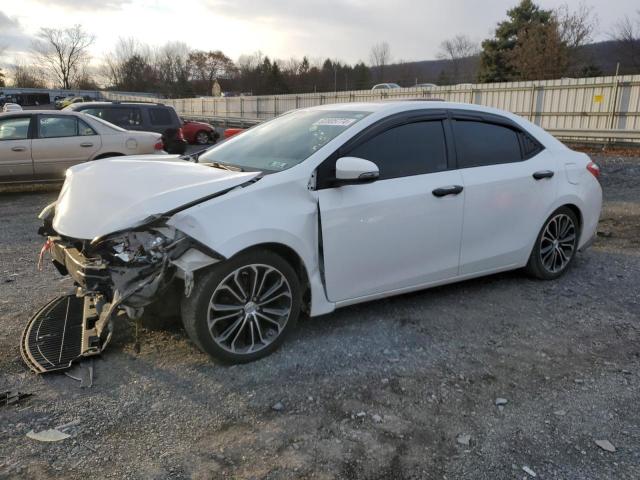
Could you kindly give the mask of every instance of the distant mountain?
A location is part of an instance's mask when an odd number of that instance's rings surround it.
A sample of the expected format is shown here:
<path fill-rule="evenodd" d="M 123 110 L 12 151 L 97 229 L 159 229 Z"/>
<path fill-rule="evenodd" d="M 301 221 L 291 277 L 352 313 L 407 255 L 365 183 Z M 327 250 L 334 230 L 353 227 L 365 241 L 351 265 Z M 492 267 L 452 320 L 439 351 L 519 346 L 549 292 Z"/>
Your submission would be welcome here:
<path fill-rule="evenodd" d="M 404 87 L 409 87 L 418 83 L 433 83 L 443 85 L 466 83 L 475 83 L 479 66 L 479 56 L 460 59 L 456 61 L 448 60 L 431 60 L 391 64 L 384 67 L 384 80 L 380 80 L 379 69 L 375 67 L 371 68 L 373 81 L 395 82 Z M 572 77 L 614 75 L 616 70 L 616 64 L 620 63 L 620 74 L 635 74 L 640 73 L 640 41 L 632 44 L 612 40 L 589 44 L 579 47 L 572 55 L 572 65 L 566 75 Z"/>

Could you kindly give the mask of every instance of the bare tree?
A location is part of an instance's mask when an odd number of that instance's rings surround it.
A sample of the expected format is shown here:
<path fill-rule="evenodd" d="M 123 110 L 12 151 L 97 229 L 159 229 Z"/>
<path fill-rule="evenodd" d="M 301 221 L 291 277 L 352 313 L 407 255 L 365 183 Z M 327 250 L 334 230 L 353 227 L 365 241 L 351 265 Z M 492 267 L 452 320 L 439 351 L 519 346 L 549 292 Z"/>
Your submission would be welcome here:
<path fill-rule="evenodd" d="M 569 5 L 565 3 L 554 11 L 554 16 L 558 27 L 561 40 L 571 49 L 575 48 L 590 42 L 598 26 L 599 22 L 598 18 L 593 8 L 582 1 L 575 10 L 571 11 Z"/>
<path fill-rule="evenodd" d="M 191 69 L 191 79 L 199 83 L 205 95 L 211 95 L 212 90 L 215 80 L 221 78 L 228 78 L 232 76 L 236 69 L 235 64 L 221 50 L 207 52 L 203 51 L 195 51 L 190 53 L 188 57 L 188 62 Z"/>
<path fill-rule="evenodd" d="M 88 63 L 89 59 L 89 49 L 95 40 L 94 36 L 84 31 L 80 25 L 64 29 L 42 28 L 33 44 L 33 48 L 36 58 L 49 72 L 53 81 L 65 89 L 69 89 Z"/>
<path fill-rule="evenodd" d="M 11 70 L 12 84 L 14 87 L 27 88 L 46 88 L 46 85 L 43 79 L 44 77 L 44 72 L 36 66 L 27 64 L 20 61 L 13 65 Z"/>
<path fill-rule="evenodd" d="M 152 60 L 152 56 L 150 48 L 146 45 L 141 43 L 136 39 L 132 37 L 124 38 L 120 36 L 113 50 L 105 55 L 103 63 L 100 70 L 108 85 L 118 88 L 129 88 L 122 86 L 131 78 L 125 78 L 130 76 L 131 64 L 144 64 L 145 68 L 151 66 Z"/>
<path fill-rule="evenodd" d="M 2 67 L 0 66 L 0 87 L 4 87 L 5 85 L 5 75 L 3 71 L 2 72 Z M 3 56 L 6 50 L 6 46 L 1 44 L 0 45 L 0 60 Z M 3 65 L 2 64 L 0 61 L 0 65 Z"/>
<path fill-rule="evenodd" d="M 370 60 L 371 66 L 375 68 L 378 72 L 379 80 L 384 82 L 384 71 L 386 66 L 390 63 L 391 58 L 390 45 L 385 41 L 375 45 L 371 48 L 370 55 Z"/>
<path fill-rule="evenodd" d="M 631 19 L 630 17 L 626 17 L 615 24 L 613 31 L 612 38 L 620 43 L 622 51 L 635 68 L 640 68 L 640 11 L 638 9 L 636 19 Z"/>
<path fill-rule="evenodd" d="M 437 56 L 440 59 L 450 61 L 450 72 L 443 72 L 447 78 L 454 83 L 462 81 L 467 81 L 475 76 L 476 62 L 468 60 L 480 53 L 480 45 L 465 35 L 456 35 L 455 37 L 443 41 L 440 46 L 440 50 Z"/>

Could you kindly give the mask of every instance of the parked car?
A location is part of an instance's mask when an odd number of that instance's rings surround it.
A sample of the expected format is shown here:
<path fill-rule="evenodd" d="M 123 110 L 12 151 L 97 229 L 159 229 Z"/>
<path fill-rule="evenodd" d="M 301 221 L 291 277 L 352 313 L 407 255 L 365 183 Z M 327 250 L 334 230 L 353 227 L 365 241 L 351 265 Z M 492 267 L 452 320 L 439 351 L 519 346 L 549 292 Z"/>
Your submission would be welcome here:
<path fill-rule="evenodd" d="M 130 132 L 96 118 L 80 113 L 69 111 L 54 112 L 50 110 L 30 110 L 22 112 L 0 113 L 0 183 L 7 183 L 41 181 L 61 181 L 67 168 L 79 163 L 116 156 L 150 154 L 162 151 L 163 146 L 159 134 L 150 132 Z"/>
<path fill-rule="evenodd" d="M 157 103 L 129 102 L 86 102 L 72 105 L 66 108 L 73 111 L 82 112 L 107 121 L 128 130 L 136 130 L 156 132 L 171 137 L 172 141 L 168 143 L 166 152 L 173 154 L 181 154 L 185 151 L 187 144 L 182 131 L 182 122 L 173 107 Z M 172 128 L 178 133 L 171 133 Z"/>
<path fill-rule="evenodd" d="M 393 83 L 383 83 L 375 85 L 374 85 L 371 90 L 373 91 L 380 90 L 386 90 L 403 88 L 398 85 L 399 84 Z"/>
<path fill-rule="evenodd" d="M 224 130 L 223 134 L 223 138 L 226 139 L 230 138 L 240 133 L 245 131 L 247 129 L 241 128 L 228 128 Z"/>
<path fill-rule="evenodd" d="M 517 115 L 485 107 L 458 103 L 405 101 L 321 106 L 291 112 L 253 128 L 205 152 L 198 163 L 169 161 L 151 162 L 128 157 L 70 167 L 60 198 L 43 212 L 44 229 L 57 269 L 74 277 L 84 299 L 74 300 L 99 309 L 91 315 L 104 325 L 95 338 L 106 338 L 111 316 L 122 309 L 135 318 L 156 301 L 163 311 L 179 310 L 187 333 L 198 347 L 217 358 L 233 362 L 253 361 L 274 351 L 294 327 L 302 310 L 316 317 L 340 307 L 522 267 L 538 279 L 553 280 L 567 271 L 577 252 L 588 247 L 595 237 L 602 201 L 597 167 L 586 154 L 573 151 L 540 128 Z"/>
<path fill-rule="evenodd" d="M 55 108 L 59 110 L 65 108 L 70 105 L 84 102 L 86 101 L 84 97 L 80 96 L 70 96 L 72 97 L 67 97 L 60 100 L 54 102 L 54 104 Z"/>
<path fill-rule="evenodd" d="M 182 119 L 182 131 L 184 139 L 191 144 L 203 145 L 211 143 L 216 143 L 220 136 L 218 132 L 209 124 L 192 120 Z"/>
<path fill-rule="evenodd" d="M 22 107 L 18 104 L 14 103 L 5 103 L 3 107 L 2 112 L 12 112 L 23 111 Z"/>

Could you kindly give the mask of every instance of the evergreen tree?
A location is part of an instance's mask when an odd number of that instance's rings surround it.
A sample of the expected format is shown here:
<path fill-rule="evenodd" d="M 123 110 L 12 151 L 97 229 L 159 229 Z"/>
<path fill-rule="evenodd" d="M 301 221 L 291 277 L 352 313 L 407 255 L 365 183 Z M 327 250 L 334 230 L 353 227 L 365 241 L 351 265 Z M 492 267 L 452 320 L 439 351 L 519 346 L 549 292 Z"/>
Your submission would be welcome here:
<path fill-rule="evenodd" d="M 531 0 L 522 0 L 518 5 L 507 12 L 508 19 L 498 24 L 494 38 L 483 41 L 478 78 L 479 82 L 496 82 L 512 80 L 518 78 L 518 72 L 512 63 L 509 55 L 518 43 L 518 35 L 528 27 L 538 24 L 547 25 L 552 21 L 553 12 L 549 10 L 543 10 Z"/>

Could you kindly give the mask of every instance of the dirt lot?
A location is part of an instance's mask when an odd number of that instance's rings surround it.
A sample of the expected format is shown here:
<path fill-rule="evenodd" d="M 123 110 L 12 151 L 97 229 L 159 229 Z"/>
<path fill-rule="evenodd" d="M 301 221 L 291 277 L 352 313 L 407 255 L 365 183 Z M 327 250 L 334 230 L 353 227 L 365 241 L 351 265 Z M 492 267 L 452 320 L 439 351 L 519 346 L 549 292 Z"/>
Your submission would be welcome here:
<path fill-rule="evenodd" d="M 56 197 L 55 189 L 0 193 L 0 389 L 34 393 L 20 404 L 0 409 L 0 478 L 163 478 L 476 479 L 534 478 L 522 469 L 527 467 L 541 479 L 639 479 L 640 467 L 640 158 L 599 157 L 606 202 L 601 224 L 602 234 L 593 248 L 580 255 L 569 273 L 558 281 L 548 283 L 531 280 L 518 271 L 349 308 L 324 317 L 305 321 L 280 351 L 259 363 L 230 367 L 216 364 L 190 344 L 179 324 L 142 330 L 142 350 L 135 354 L 133 329 L 123 322 L 107 352 L 95 362 L 94 387 L 81 390 L 79 383 L 64 375 L 37 376 L 27 371 L 20 358 L 17 342 L 26 319 L 49 298 L 69 290 L 69 280 L 60 279 L 49 265 L 42 273 L 36 271 L 36 256 L 42 241 L 36 234 L 38 210 Z M 38 431 L 77 420 L 73 437 L 57 443 L 40 443 L 24 436 L 30 430 Z M 596 440 L 609 440 L 617 450 L 610 453 L 595 445 Z M 508 401 L 501 409 L 496 406 L 497 397 Z M 280 401 L 282 411 L 271 408 Z"/>

